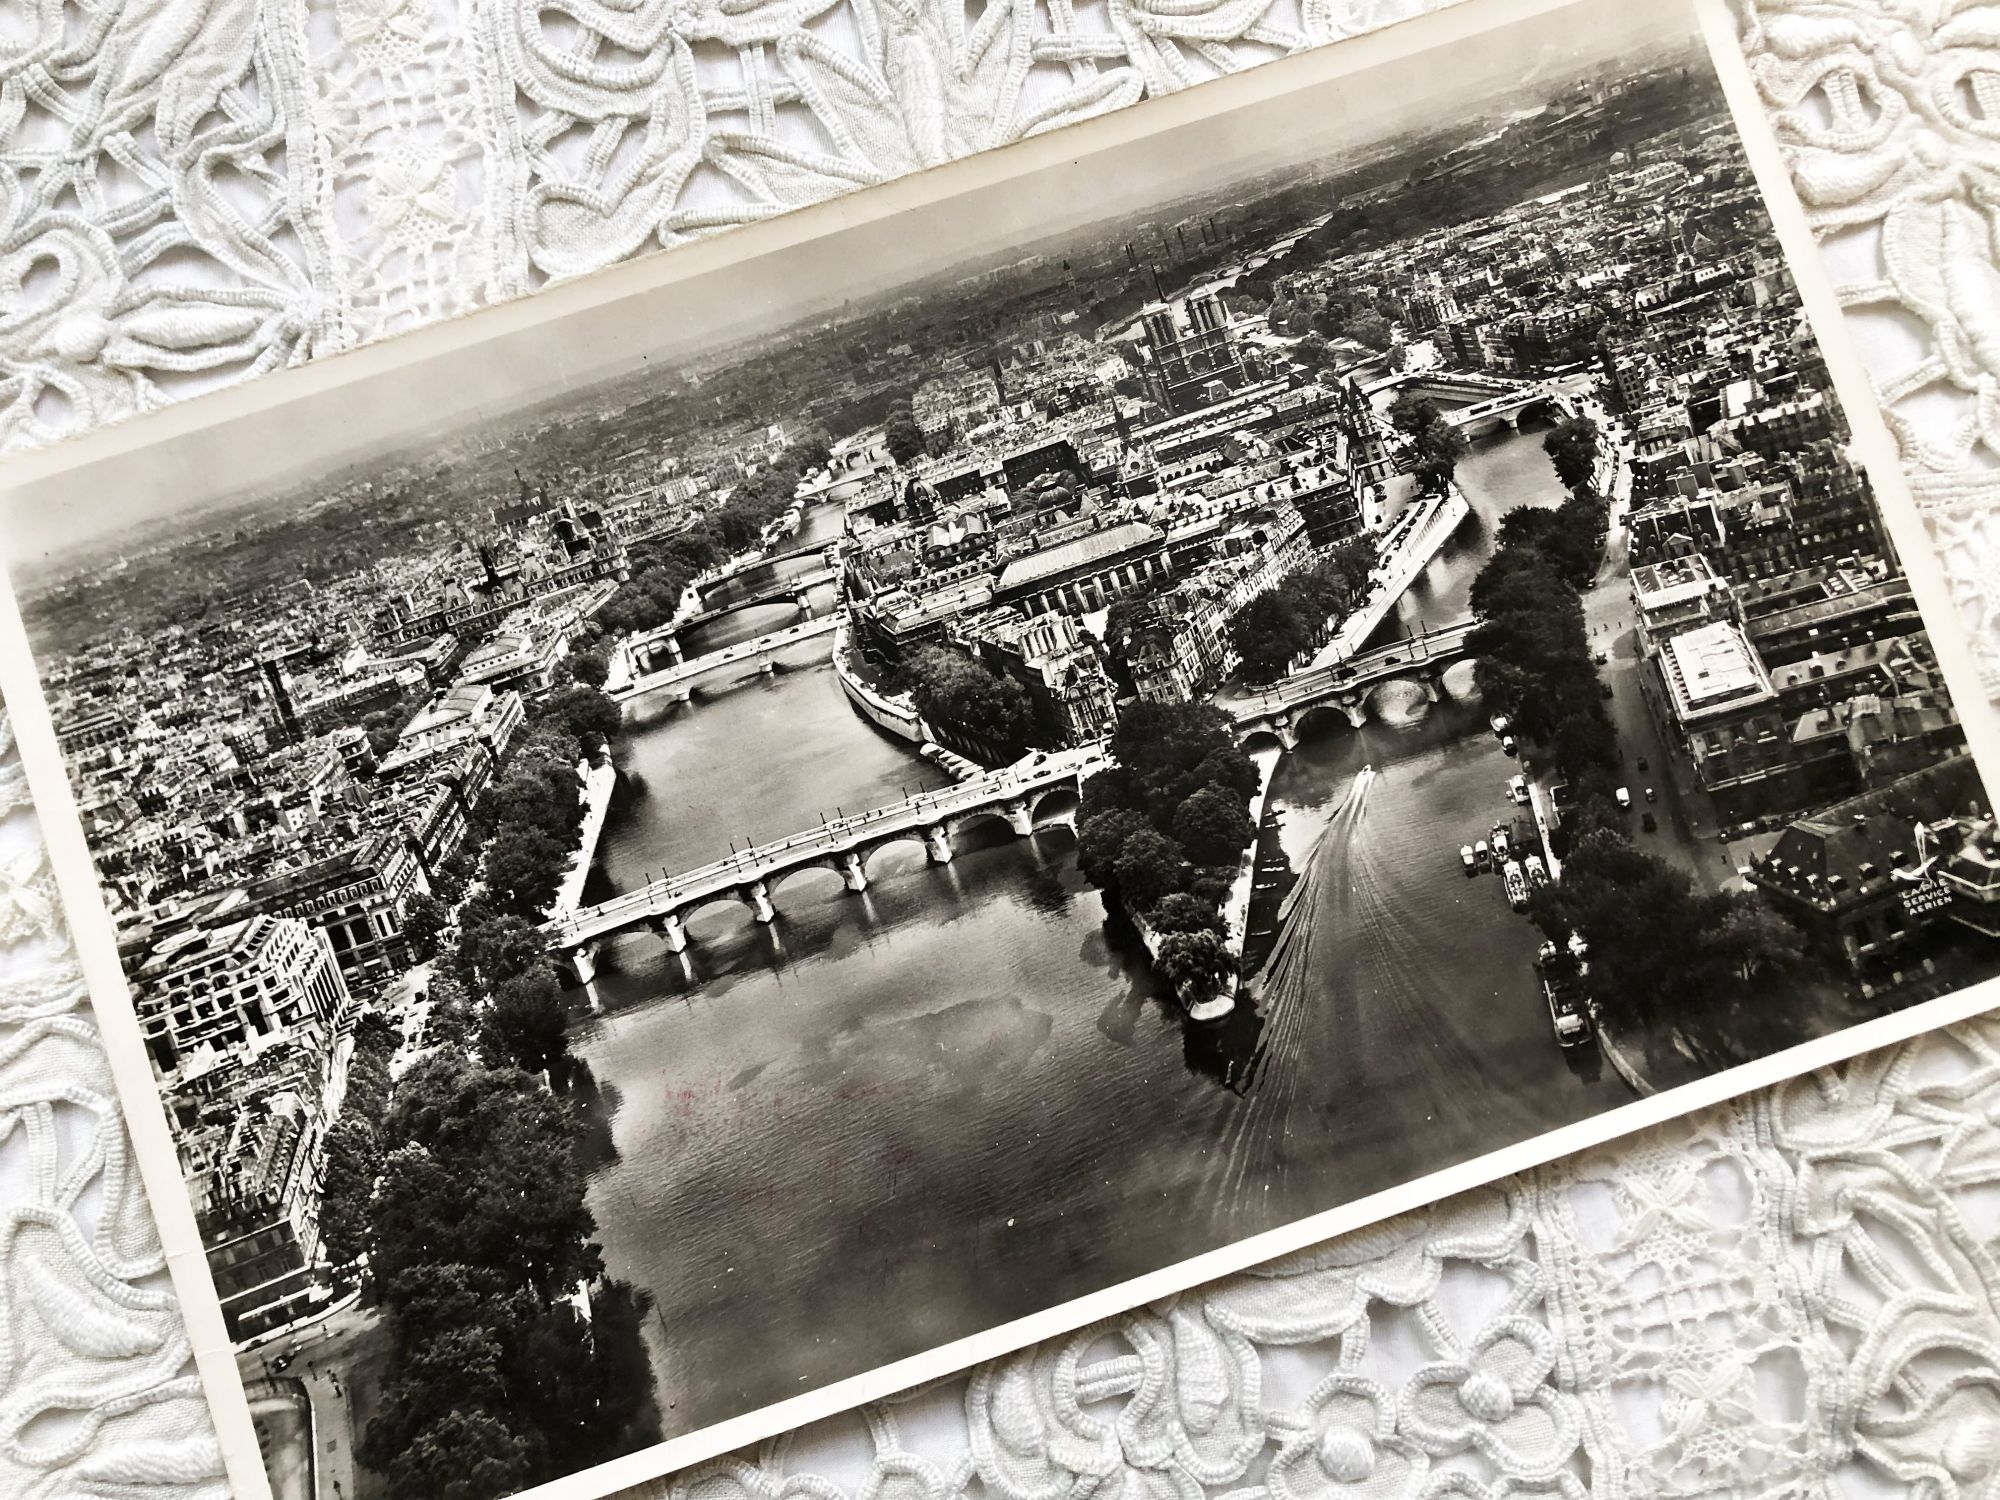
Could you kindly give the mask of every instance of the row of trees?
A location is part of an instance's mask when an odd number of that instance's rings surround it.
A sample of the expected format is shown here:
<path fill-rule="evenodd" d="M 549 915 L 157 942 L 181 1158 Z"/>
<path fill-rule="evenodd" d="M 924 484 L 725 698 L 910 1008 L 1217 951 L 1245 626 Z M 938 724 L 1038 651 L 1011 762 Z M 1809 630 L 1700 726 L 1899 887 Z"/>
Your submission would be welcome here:
<path fill-rule="evenodd" d="M 1531 895 L 1530 916 L 1558 944 L 1579 932 L 1590 947 L 1594 994 L 1602 1015 L 1612 1023 L 1661 1035 L 1675 1031 L 1717 1062 L 1742 1062 L 1804 1039 L 1789 1028 L 1797 1009 L 1779 1002 L 1780 991 L 1823 974 L 1800 929 L 1749 891 L 1699 891 L 1686 871 L 1634 846 L 1608 805 L 1595 801 L 1566 816 L 1568 843 L 1561 882 L 1540 887 Z"/>
<path fill-rule="evenodd" d="M 1245 680 L 1259 685 L 1283 676 L 1298 657 L 1324 643 L 1344 619 L 1366 598 L 1377 552 L 1373 536 L 1365 533 L 1320 554 L 1312 562 L 1250 600 L 1230 622 L 1230 638 Z"/>
<path fill-rule="evenodd" d="M 1552 510 L 1519 507 L 1502 520 L 1496 550 L 1474 581 L 1468 601 L 1481 622 L 1468 643 L 1483 703 L 1513 720 L 1514 734 L 1545 752 L 1580 796 L 1609 796 L 1617 754 L 1615 733 L 1605 709 L 1584 617 L 1581 592 L 1595 570 L 1596 546 L 1574 530 L 1575 516 L 1567 506 Z"/>
<path fill-rule="evenodd" d="M 384 1477 L 391 1500 L 487 1500 L 575 1472 L 658 1440 L 658 1422 L 640 1329 L 650 1304 L 646 1294 L 605 1276 L 577 1153 L 584 1126 L 575 1109 L 518 1068 L 484 1066 L 458 1051 L 441 1048 L 409 1070 L 396 1090 L 381 1131 L 390 1149 L 368 1209 L 365 1239 L 393 1345 L 377 1413 L 358 1450 L 362 1461 Z M 571 1300 L 578 1288 L 589 1288 L 590 1316 L 584 1320 Z"/>
<path fill-rule="evenodd" d="M 511 747 L 505 768 L 476 807 L 464 850 L 432 875 L 432 893 L 415 895 L 406 905 L 405 932 L 419 961 L 437 958 L 456 918 L 456 939 L 430 984 L 430 1040 L 444 1047 L 474 1048 L 488 1063 L 559 1073 L 568 1061 L 562 991 L 538 924 L 579 847 L 585 813 L 576 769 L 581 761 L 599 755 L 618 724 L 617 707 L 592 687 L 572 683 L 545 699 Z M 368 1204 L 387 1151 L 384 1125 L 390 1093 L 389 1062 L 401 1041 L 395 1026 L 378 1012 L 358 1022 L 343 1108 L 328 1137 L 321 1206 L 321 1241 L 332 1264 L 351 1263 L 365 1248 Z M 468 899 L 467 888 L 483 874 L 483 887 Z"/>
<path fill-rule="evenodd" d="M 1156 960 L 1160 974 L 1185 998 L 1198 998 L 1224 980 L 1230 964 L 1221 907 L 1256 831 L 1247 807 L 1259 781 L 1256 766 L 1236 747 L 1227 718 L 1210 704 L 1138 702 L 1124 709 L 1110 745 L 1113 764 L 1086 783 L 1079 812 L 1079 864 L 1089 881 L 1160 935 Z"/>
<path fill-rule="evenodd" d="M 431 1051 L 391 1091 L 386 1067 L 398 1040 L 388 1020 L 372 1015 L 358 1026 L 347 1103 L 330 1139 L 321 1224 L 329 1255 L 347 1260 L 365 1252 L 392 1342 L 379 1408 L 358 1451 L 395 1500 L 486 1500 L 565 1475 L 658 1440 L 651 1376 L 639 1330 L 650 1304 L 643 1293 L 605 1276 L 578 1151 L 585 1127 L 576 1106 L 549 1089 L 570 1077 L 562 991 L 538 924 L 578 849 L 585 812 L 577 767 L 603 753 L 618 724 L 618 709 L 586 680 L 588 665 L 536 708 L 476 811 L 468 848 L 484 845 L 483 858 L 453 862 L 435 878 L 442 918 L 434 953 L 456 907 L 456 934 L 429 981 Z M 591 1315 L 583 1319 L 571 1298 L 587 1288 Z"/>
<path fill-rule="evenodd" d="M 561 983 L 538 926 L 578 853 L 586 810 L 579 790 L 578 765 L 602 756 L 620 721 L 618 707 L 594 687 L 574 682 L 548 697 L 518 737 L 504 770 L 482 801 L 482 822 L 494 830 L 481 867 L 482 885 L 459 909 L 457 939 L 445 966 L 470 995 L 478 997 L 476 1047 L 486 1060 L 561 1079 L 568 1062 Z"/>
<path fill-rule="evenodd" d="M 352 1263 L 366 1248 L 368 1203 L 384 1162 L 383 1128 L 392 1087 L 390 1063 L 402 1039 L 394 1023 L 378 1012 L 370 1012 L 357 1023 L 341 1112 L 327 1136 L 319 1225 L 322 1251 L 333 1265 Z"/>
<path fill-rule="evenodd" d="M 1558 944 L 1578 932 L 1590 946 L 1594 995 L 1607 1021 L 1657 1034 L 1675 1030 L 1716 1057 L 1742 1061 L 1798 1039 L 1781 1033 L 1787 1008 L 1770 1004 L 1773 988 L 1808 981 L 1819 971 L 1799 929 L 1752 894 L 1699 891 L 1687 872 L 1634 846 L 1613 798 L 1620 758 L 1589 643 L 1581 599 L 1601 564 L 1606 506 L 1592 488 L 1600 433 L 1587 419 L 1572 419 L 1546 435 L 1544 447 L 1569 495 L 1556 509 L 1517 509 L 1503 519 L 1497 549 L 1474 583 L 1469 602 L 1483 620 L 1471 643 L 1481 698 L 1513 719 L 1515 733 L 1544 752 L 1571 783 L 1572 803 L 1563 820 L 1563 881 L 1538 888 L 1531 896 L 1530 917 Z"/>

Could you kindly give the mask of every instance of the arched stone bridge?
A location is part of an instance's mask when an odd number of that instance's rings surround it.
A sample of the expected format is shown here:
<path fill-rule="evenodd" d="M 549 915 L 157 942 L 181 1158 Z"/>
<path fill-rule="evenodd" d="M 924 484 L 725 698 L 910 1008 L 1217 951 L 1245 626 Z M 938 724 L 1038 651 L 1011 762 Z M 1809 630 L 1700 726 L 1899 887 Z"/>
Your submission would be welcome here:
<path fill-rule="evenodd" d="M 839 544 L 814 541 L 775 551 L 759 551 L 736 559 L 698 577 L 691 586 L 702 595 L 744 574 L 816 554 L 820 557 L 825 575 L 832 576 L 838 568 Z M 788 579 L 781 582 L 798 585 L 799 579 Z M 815 582 L 826 581 L 816 577 Z"/>
<path fill-rule="evenodd" d="M 1442 414 L 1446 422 L 1469 437 L 1481 436 L 1504 426 L 1518 431 L 1521 423 L 1530 413 L 1541 412 L 1553 420 L 1577 417 L 1579 410 L 1577 399 L 1569 389 L 1553 383 L 1538 383 L 1509 393 L 1493 396 L 1468 406 L 1446 410 Z"/>
<path fill-rule="evenodd" d="M 837 575 L 828 569 L 810 575 L 776 581 L 747 596 L 677 615 L 675 619 L 646 631 L 636 632 L 617 643 L 612 652 L 612 678 L 620 682 L 643 677 L 665 665 L 679 665 L 685 658 L 680 638 L 689 631 L 733 614 L 790 601 L 803 621 L 812 618 L 810 590 L 833 580 Z"/>
<path fill-rule="evenodd" d="M 1365 383 L 1361 388 L 1363 395 L 1372 396 L 1386 390 L 1409 388 L 1419 395 L 1437 398 L 1474 401 L 1518 391 L 1525 383 L 1517 379 L 1478 372 L 1435 367 L 1429 369 L 1394 372 Z"/>
<path fill-rule="evenodd" d="M 1437 369 L 1389 375 L 1362 387 L 1366 395 L 1399 388 L 1436 400 L 1460 401 L 1468 404 L 1442 410 L 1446 422 L 1473 438 L 1505 427 L 1517 430 L 1526 415 L 1540 408 L 1554 418 L 1574 418 L 1580 410 L 1574 385 L 1560 380 L 1529 381 L 1470 372 Z"/>
<path fill-rule="evenodd" d="M 1299 728 L 1310 713 L 1323 708 L 1338 708 L 1356 728 L 1366 722 L 1368 698 L 1377 686 L 1400 679 L 1421 685 L 1430 701 L 1438 701 L 1443 675 L 1453 665 L 1470 657 L 1466 646 L 1479 621 L 1468 619 L 1327 666 L 1302 672 L 1274 683 L 1257 697 L 1221 705 L 1231 715 L 1239 744 L 1263 735 L 1274 736 L 1287 751 L 1297 745 Z"/>
<path fill-rule="evenodd" d="M 568 955 L 570 968 L 581 983 L 593 976 L 592 946 L 603 938 L 641 926 L 654 928 L 674 953 L 687 947 L 686 919 L 696 911 L 720 901 L 746 905 L 760 923 L 776 920 L 771 892 L 787 878 L 806 869 L 829 869 L 840 875 L 851 893 L 868 887 L 867 862 L 876 851 L 895 842 L 921 843 L 933 863 L 950 863 L 957 832 L 976 821 L 997 820 L 1023 838 L 1039 827 L 1073 823 L 1083 781 L 1110 763 L 1107 744 L 1097 744 L 1038 755 L 950 787 L 919 793 L 897 804 L 828 821 L 821 826 L 664 879 L 551 921 L 542 928 L 554 948 Z"/>
<path fill-rule="evenodd" d="M 695 681 L 713 671 L 753 659 L 761 661 L 764 672 L 775 672 L 774 653 L 809 639 L 833 633 L 839 626 L 840 616 L 836 613 L 823 616 L 810 616 L 778 630 L 689 659 L 683 657 L 676 646 L 662 663 L 640 668 L 624 644 L 613 654 L 603 692 L 619 704 L 660 690 L 673 690 L 682 702 L 688 701 Z"/>

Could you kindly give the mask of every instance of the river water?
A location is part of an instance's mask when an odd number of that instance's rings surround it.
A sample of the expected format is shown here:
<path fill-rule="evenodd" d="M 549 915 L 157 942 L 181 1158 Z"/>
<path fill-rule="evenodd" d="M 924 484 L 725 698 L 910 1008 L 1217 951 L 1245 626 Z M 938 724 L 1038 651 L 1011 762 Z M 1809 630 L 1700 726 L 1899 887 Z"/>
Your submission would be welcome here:
<path fill-rule="evenodd" d="M 591 1200 L 609 1267 L 655 1294 L 650 1340 L 667 1433 L 685 1431 L 1078 1296 L 1626 1101 L 1611 1072 L 1556 1048 L 1530 966 L 1536 938 L 1490 878 L 1465 879 L 1455 852 L 1501 817 L 1509 771 L 1458 667 L 1437 706 L 1408 684 L 1382 688 L 1366 728 L 1323 713 L 1275 775 L 1267 847 L 1303 873 L 1287 930 L 1250 1003 L 1219 1028 L 1190 1027 L 1160 996 L 1136 945 L 1078 873 L 1068 832 L 962 846 L 954 864 L 932 867 L 915 844 L 890 845 L 870 862 L 871 889 L 854 896 L 828 871 L 808 871 L 780 885 L 770 928 L 731 902 L 695 914 L 685 956 L 641 930 L 607 946 L 595 988 L 601 1013 L 578 1021 L 572 1041 L 600 1090 Z M 602 844 L 591 897 L 812 825 L 821 815 L 889 802 L 942 774 L 853 713 L 838 690 L 822 641 L 803 643 L 775 676 L 704 685 L 691 705 L 647 711 L 619 750 L 628 775 Z M 1408 621 L 1454 619 L 1505 509 L 1560 498 L 1536 434 L 1482 442 L 1460 469 L 1479 521 L 1470 522 L 1406 607 Z M 703 629 L 757 633 L 740 614 Z"/>

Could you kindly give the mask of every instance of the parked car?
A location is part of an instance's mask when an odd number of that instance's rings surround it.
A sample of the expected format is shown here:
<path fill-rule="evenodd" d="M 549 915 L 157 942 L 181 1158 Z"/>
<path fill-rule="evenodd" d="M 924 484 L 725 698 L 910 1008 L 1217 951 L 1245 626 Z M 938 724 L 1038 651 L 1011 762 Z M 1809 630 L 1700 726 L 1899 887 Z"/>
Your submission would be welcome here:
<path fill-rule="evenodd" d="M 1644 791 L 1645 800 L 1649 803 L 1654 803 L 1658 800 L 1655 788 L 1648 786 Z"/>
<path fill-rule="evenodd" d="M 1616 789 L 1614 794 L 1616 802 L 1621 809 L 1630 809 L 1632 802 L 1628 787 L 1621 786 Z"/>

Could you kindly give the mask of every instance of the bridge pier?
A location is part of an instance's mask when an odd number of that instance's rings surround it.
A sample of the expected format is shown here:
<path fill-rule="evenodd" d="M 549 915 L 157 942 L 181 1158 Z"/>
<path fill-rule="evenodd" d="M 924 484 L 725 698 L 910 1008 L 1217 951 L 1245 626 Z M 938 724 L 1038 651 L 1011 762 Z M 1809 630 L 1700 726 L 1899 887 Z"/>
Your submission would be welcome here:
<path fill-rule="evenodd" d="M 777 915 L 770 899 L 768 887 L 765 881 L 758 880 L 742 888 L 740 893 L 745 903 L 749 905 L 756 921 L 765 924 L 773 923 Z"/>
<path fill-rule="evenodd" d="M 808 620 L 813 617 L 813 608 L 807 592 L 802 591 L 794 596 L 798 616 L 801 621 Z"/>
<path fill-rule="evenodd" d="M 765 676 L 774 676 L 777 669 L 775 659 L 767 655 L 759 664 L 759 674 Z"/>
<path fill-rule="evenodd" d="M 942 824 L 925 829 L 924 841 L 927 853 L 931 862 L 937 864 L 949 864 L 955 858 L 949 834 Z"/>
<path fill-rule="evenodd" d="M 562 966 L 566 977 L 577 987 L 588 987 L 595 979 L 595 944 L 587 943 L 568 951 L 563 957 Z"/>
<path fill-rule="evenodd" d="M 689 943 L 685 920 L 679 912 L 671 911 L 662 915 L 653 925 L 664 941 L 669 951 L 676 954 L 685 953 Z"/>
<path fill-rule="evenodd" d="M 840 869 L 847 889 L 856 894 L 867 891 L 869 883 L 865 871 L 864 862 L 858 851 L 850 851 L 842 857 Z"/>
<path fill-rule="evenodd" d="M 1356 729 L 1364 728 L 1368 719 L 1365 697 L 1360 697 L 1341 698 L 1338 705 L 1346 715 L 1351 726 Z"/>
<path fill-rule="evenodd" d="M 1027 799 L 1019 799 L 1005 804 L 1004 813 L 1010 827 L 1017 837 L 1027 837 L 1033 833 L 1033 818 Z"/>
<path fill-rule="evenodd" d="M 1284 750 L 1288 752 L 1296 750 L 1299 740 L 1297 730 L 1291 714 L 1287 713 L 1278 716 L 1273 723 L 1273 727 Z"/>

